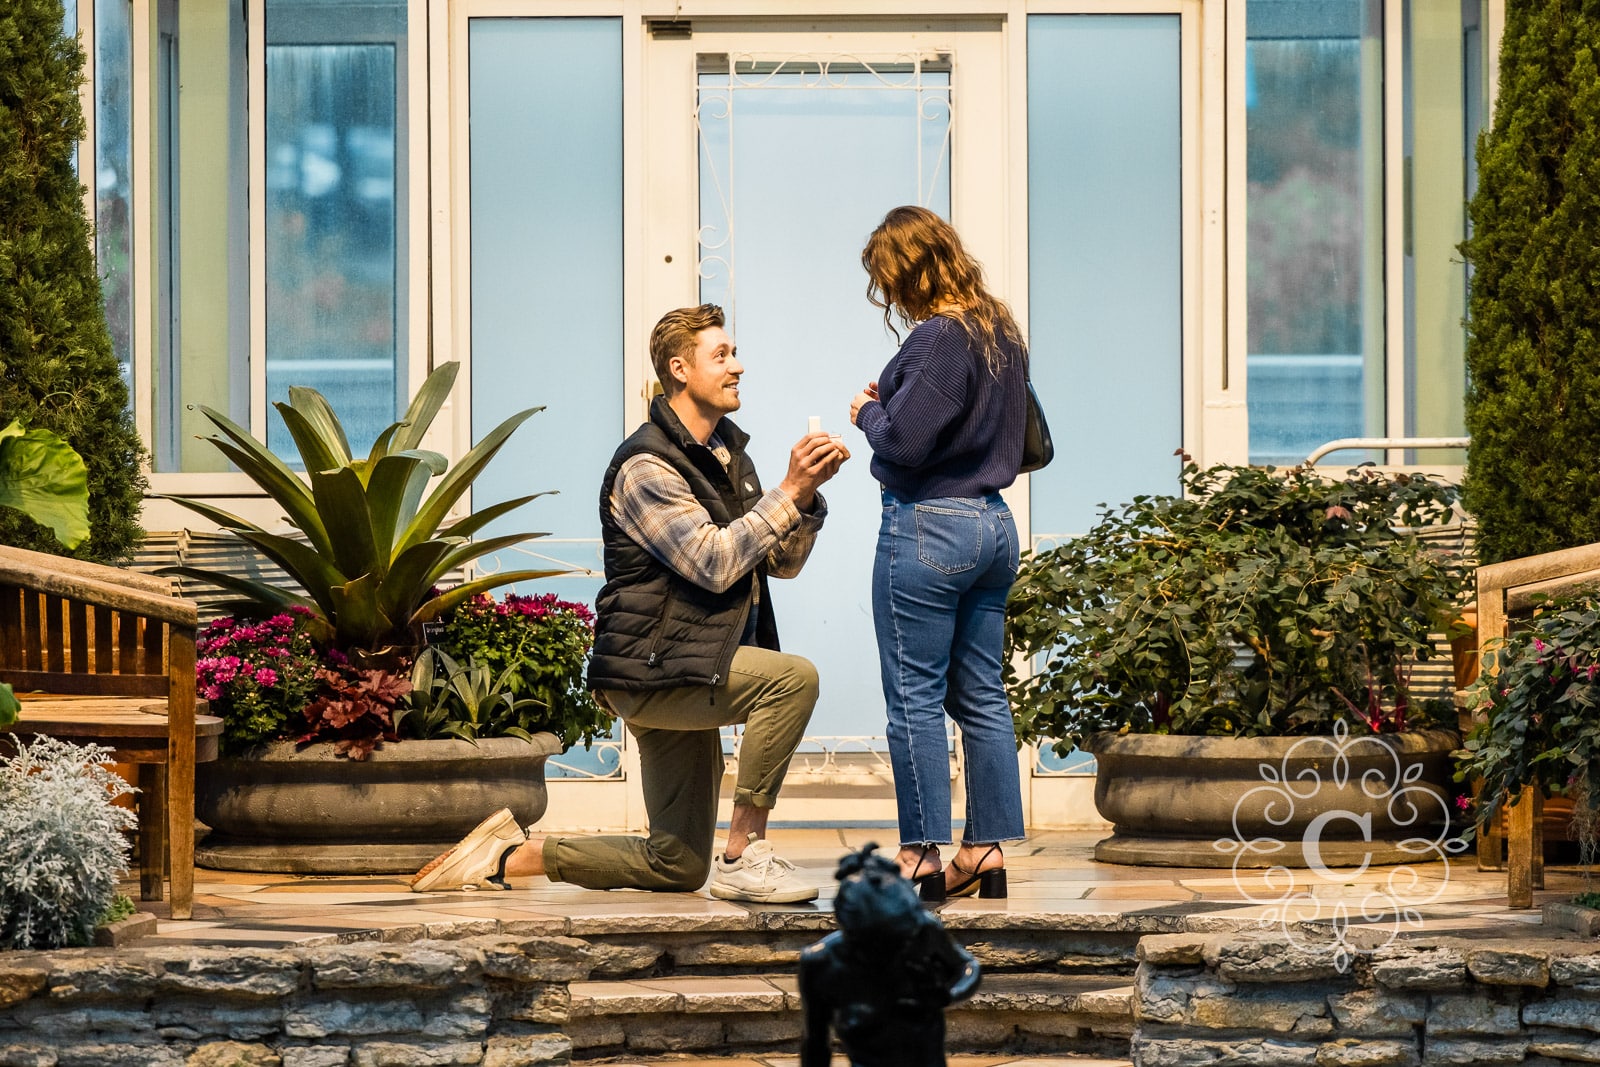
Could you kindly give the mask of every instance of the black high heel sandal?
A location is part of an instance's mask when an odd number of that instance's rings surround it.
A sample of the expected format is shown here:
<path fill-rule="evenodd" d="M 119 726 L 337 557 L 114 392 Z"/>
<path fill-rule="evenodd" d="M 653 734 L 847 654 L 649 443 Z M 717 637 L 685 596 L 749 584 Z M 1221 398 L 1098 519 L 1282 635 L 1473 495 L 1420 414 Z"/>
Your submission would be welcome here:
<path fill-rule="evenodd" d="M 942 868 L 929 874 L 913 877 L 910 880 L 924 903 L 941 903 L 946 897 L 944 872 Z M 924 846 L 915 870 L 921 867 L 923 861 L 931 851 L 938 860 L 938 850 L 936 846 Z"/>
<path fill-rule="evenodd" d="M 970 895 L 975 892 L 982 899 L 1003 899 L 1007 897 L 1007 881 L 1005 867 L 982 870 L 968 871 L 952 859 L 950 867 L 964 878 L 948 888 L 942 887 L 944 897 L 956 897 Z M 990 855 L 1000 851 L 1000 844 L 993 844 L 979 859 L 977 867 L 981 868 Z"/>

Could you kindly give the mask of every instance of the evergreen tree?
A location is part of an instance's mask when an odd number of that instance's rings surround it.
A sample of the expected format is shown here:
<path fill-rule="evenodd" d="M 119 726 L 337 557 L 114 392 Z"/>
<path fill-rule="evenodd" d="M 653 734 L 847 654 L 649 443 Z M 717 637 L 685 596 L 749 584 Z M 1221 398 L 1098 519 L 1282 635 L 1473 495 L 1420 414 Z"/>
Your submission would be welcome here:
<path fill-rule="evenodd" d="M 76 42 L 64 37 L 62 0 L 3 0 L 0 4 L 0 424 L 16 419 L 26 427 L 52 430 L 67 440 L 87 464 L 91 536 L 74 555 L 111 561 L 127 557 L 142 535 L 137 523 L 144 485 L 141 467 L 144 451 L 128 409 L 128 393 L 112 350 L 73 151 L 84 130 L 78 94 L 84 57 Z M 48 530 L 7 509 L 0 516 L 0 543 L 59 552 L 63 549 Z"/>
<path fill-rule="evenodd" d="M 1462 247 L 1474 269 L 1469 310 L 1467 425 L 1471 438 L 1463 503 L 1479 520 L 1479 556 L 1487 563 L 1600 540 L 1600 69 L 1600 3 L 1595 0 L 1508 0 L 1494 123 L 1478 144 L 1479 188 L 1469 207 L 1474 234 Z"/>

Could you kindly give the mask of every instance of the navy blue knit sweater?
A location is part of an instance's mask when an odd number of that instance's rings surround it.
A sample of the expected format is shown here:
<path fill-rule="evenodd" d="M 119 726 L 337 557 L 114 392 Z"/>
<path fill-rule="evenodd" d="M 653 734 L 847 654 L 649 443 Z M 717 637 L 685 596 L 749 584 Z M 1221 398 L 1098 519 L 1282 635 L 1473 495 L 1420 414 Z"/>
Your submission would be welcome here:
<path fill-rule="evenodd" d="M 867 402 L 858 412 L 857 423 L 874 452 L 870 471 L 892 494 L 905 502 L 941 497 L 979 497 L 1011 485 L 1019 471 L 1025 425 L 1025 364 L 1022 355 L 1006 344 L 1006 361 L 997 375 L 990 371 L 959 321 L 941 314 L 917 325 L 878 377 L 880 402 Z"/>

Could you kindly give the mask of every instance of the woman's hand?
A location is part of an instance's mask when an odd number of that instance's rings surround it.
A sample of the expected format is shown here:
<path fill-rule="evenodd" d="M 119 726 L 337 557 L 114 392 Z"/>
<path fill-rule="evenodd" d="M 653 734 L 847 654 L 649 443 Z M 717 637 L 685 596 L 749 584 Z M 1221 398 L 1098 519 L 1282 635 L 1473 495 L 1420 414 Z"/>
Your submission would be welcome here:
<path fill-rule="evenodd" d="M 873 381 L 868 383 L 865 389 L 853 398 L 850 407 L 850 420 L 853 426 L 857 424 L 857 417 L 860 409 L 866 402 L 879 400 L 877 382 Z"/>

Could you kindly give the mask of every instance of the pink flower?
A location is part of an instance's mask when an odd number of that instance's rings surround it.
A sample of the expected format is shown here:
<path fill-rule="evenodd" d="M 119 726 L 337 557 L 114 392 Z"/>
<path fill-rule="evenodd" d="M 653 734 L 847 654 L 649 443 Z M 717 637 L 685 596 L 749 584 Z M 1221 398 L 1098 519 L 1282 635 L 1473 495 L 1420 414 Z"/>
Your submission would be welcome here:
<path fill-rule="evenodd" d="M 254 677 L 257 684 L 264 686 L 271 686 L 277 684 L 278 680 L 278 676 L 276 672 L 270 668 L 263 667 L 256 670 Z"/>
<path fill-rule="evenodd" d="M 1468 810 L 1472 804 L 1472 800 L 1470 796 L 1463 794 L 1456 798 L 1455 803 L 1459 810 L 1464 811 Z"/>

